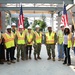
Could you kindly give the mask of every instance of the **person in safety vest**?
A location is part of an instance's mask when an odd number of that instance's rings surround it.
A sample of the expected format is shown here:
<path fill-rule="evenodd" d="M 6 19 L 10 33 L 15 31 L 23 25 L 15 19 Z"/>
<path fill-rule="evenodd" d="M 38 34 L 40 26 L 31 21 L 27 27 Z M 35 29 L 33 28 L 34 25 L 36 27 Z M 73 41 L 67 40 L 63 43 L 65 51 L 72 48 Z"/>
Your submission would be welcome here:
<path fill-rule="evenodd" d="M 33 42 L 33 36 L 34 38 L 32 31 L 31 32 L 32 29 L 29 25 L 28 30 L 26 34 L 26 45 L 27 43 L 26 52 L 26 60 L 28 60 L 28 58 L 31 59 L 31 55 Z"/>
<path fill-rule="evenodd" d="M 74 52 L 74 57 L 75 55 L 75 28 L 74 30 L 72 40 L 72 48 Z M 75 70 L 75 65 L 74 68 Z"/>
<path fill-rule="evenodd" d="M 64 47 L 65 59 L 63 64 L 67 64 L 68 66 L 71 65 L 70 50 L 70 49 L 72 46 L 72 33 L 70 31 L 69 26 L 66 26 L 64 30 Z"/>
<path fill-rule="evenodd" d="M 42 37 L 42 32 L 40 32 L 40 26 L 38 25 L 36 25 L 36 30 L 34 34 L 34 58 L 35 60 L 40 59 L 41 59 L 40 55 L 41 49 Z M 36 57 L 37 54 L 37 59 Z"/>
<path fill-rule="evenodd" d="M 15 37 L 16 35 L 16 24 L 14 23 L 12 23 L 11 27 L 12 25 L 12 31 Z M 14 56 L 14 60 L 16 60 L 15 55 L 15 50 L 16 46 L 14 46 L 14 53 L 13 51 L 14 55 L 13 53 Z"/>
<path fill-rule="evenodd" d="M 64 37 L 63 38 L 64 32 L 63 33 L 64 29 L 64 25 L 62 23 L 60 26 L 60 29 L 57 34 L 57 38 L 58 42 L 57 40 L 58 52 L 58 61 L 63 60 L 64 60 L 64 49 L 63 45 Z"/>
<path fill-rule="evenodd" d="M 51 58 L 51 50 L 52 52 L 53 61 L 55 61 L 55 45 L 57 41 L 57 37 L 55 32 L 52 31 L 52 26 L 48 26 L 48 32 L 45 33 L 45 41 L 47 52 L 48 56 L 47 60 L 50 60 Z"/>
<path fill-rule="evenodd" d="M 11 31 L 11 26 L 9 24 L 6 29 L 7 29 L 7 32 L 3 34 L 4 41 L 6 50 L 6 54 L 7 64 L 15 63 L 14 59 L 12 58 L 14 58 L 13 54 L 14 50 L 14 45 L 15 47 L 14 41 L 15 37 L 14 39 L 14 35 Z"/>
<path fill-rule="evenodd" d="M 75 54 L 75 29 L 73 35 L 73 41 L 72 39 L 73 44 L 74 56 Z"/>
<path fill-rule="evenodd" d="M 23 26 L 21 24 L 19 27 L 19 30 L 16 31 L 16 42 L 17 46 L 16 44 L 17 48 L 17 62 L 19 62 L 20 54 L 20 50 L 21 52 L 21 58 L 24 62 L 25 58 L 25 55 L 26 57 L 25 52 L 26 48 L 25 50 L 26 46 L 26 37 L 24 29 L 23 31 Z"/>

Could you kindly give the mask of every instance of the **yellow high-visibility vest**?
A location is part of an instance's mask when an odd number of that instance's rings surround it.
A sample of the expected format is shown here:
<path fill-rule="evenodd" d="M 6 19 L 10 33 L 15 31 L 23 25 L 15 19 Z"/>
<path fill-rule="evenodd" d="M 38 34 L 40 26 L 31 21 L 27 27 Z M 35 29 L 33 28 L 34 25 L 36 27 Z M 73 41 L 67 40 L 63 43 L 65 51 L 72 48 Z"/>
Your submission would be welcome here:
<path fill-rule="evenodd" d="M 40 31 L 39 35 L 36 31 L 35 33 L 36 39 L 35 37 L 36 43 L 41 43 L 42 41 L 42 33 Z"/>
<path fill-rule="evenodd" d="M 72 43 L 71 38 L 72 40 L 72 36 L 71 32 L 68 36 L 68 48 L 72 47 Z"/>
<path fill-rule="evenodd" d="M 21 35 L 19 31 L 17 31 L 17 35 L 18 39 L 17 44 L 25 44 L 25 32 L 23 30 L 22 35 Z"/>
<path fill-rule="evenodd" d="M 74 36 L 73 42 L 74 41 L 73 47 L 74 46 L 75 48 L 75 31 L 73 36 Z"/>
<path fill-rule="evenodd" d="M 54 44 L 54 37 L 55 33 L 53 32 L 51 32 L 50 36 L 48 31 L 46 34 L 46 44 Z"/>
<path fill-rule="evenodd" d="M 5 44 L 6 48 L 10 48 L 15 46 L 14 41 L 14 34 L 12 32 L 11 35 L 10 35 L 6 33 L 5 33 L 2 35 L 5 41 Z"/>
<path fill-rule="evenodd" d="M 75 48 L 75 36 L 74 39 L 74 45 L 73 45 Z"/>
<path fill-rule="evenodd" d="M 33 40 L 33 33 L 28 33 L 27 31 L 27 41 L 31 43 L 26 45 L 32 45 L 33 43 L 32 38 Z"/>
<path fill-rule="evenodd" d="M 64 32 L 60 31 L 58 33 L 58 43 L 61 44 L 62 44 L 64 40 L 63 33 Z"/>

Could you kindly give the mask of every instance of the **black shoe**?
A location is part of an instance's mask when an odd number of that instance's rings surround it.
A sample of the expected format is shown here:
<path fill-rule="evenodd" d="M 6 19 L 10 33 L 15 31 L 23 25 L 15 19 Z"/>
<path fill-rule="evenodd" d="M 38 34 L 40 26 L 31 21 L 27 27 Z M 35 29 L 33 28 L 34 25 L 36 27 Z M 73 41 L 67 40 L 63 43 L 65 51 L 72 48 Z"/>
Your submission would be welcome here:
<path fill-rule="evenodd" d="M 37 57 L 37 59 L 41 59 L 41 57 Z"/>
<path fill-rule="evenodd" d="M 55 61 L 55 57 L 53 57 L 53 61 Z"/>
<path fill-rule="evenodd" d="M 47 60 L 50 60 L 51 58 L 52 57 L 48 57 Z"/>
<path fill-rule="evenodd" d="M 5 64 L 2 62 L 0 62 L 0 64 Z"/>
<path fill-rule="evenodd" d="M 29 58 L 30 59 L 32 59 L 30 55 Z"/>
<path fill-rule="evenodd" d="M 65 65 L 67 63 L 62 63 Z"/>
<path fill-rule="evenodd" d="M 67 66 L 70 66 L 72 64 L 67 64 Z"/>
<path fill-rule="evenodd" d="M 38 58 L 34 57 L 35 60 L 38 60 L 36 59 Z"/>
<path fill-rule="evenodd" d="M 33 58 L 36 60 L 37 60 L 37 58 Z"/>
<path fill-rule="evenodd" d="M 15 56 L 13 59 L 16 60 Z"/>

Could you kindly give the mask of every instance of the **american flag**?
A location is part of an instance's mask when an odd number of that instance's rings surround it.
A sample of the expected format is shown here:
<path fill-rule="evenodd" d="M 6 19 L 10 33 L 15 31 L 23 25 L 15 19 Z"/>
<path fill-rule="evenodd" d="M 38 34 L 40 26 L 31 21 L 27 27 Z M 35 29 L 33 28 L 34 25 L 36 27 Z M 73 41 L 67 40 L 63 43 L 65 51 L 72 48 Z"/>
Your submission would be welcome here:
<path fill-rule="evenodd" d="M 62 15 L 61 20 L 61 24 L 63 24 L 65 26 L 69 25 L 68 24 L 68 17 L 66 7 L 64 3 L 64 5 Z"/>
<path fill-rule="evenodd" d="M 24 30 L 24 18 L 23 14 L 22 5 L 21 5 L 19 18 L 18 23 L 18 29 L 20 25 L 22 25 Z"/>

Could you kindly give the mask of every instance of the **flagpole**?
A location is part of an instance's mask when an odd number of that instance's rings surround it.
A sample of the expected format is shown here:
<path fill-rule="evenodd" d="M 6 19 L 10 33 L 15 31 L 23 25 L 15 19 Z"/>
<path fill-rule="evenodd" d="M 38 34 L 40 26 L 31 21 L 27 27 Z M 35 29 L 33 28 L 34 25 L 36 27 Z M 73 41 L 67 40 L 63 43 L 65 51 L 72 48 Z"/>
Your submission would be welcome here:
<path fill-rule="evenodd" d="M 65 3 L 63 0 L 63 8 Z"/>
<path fill-rule="evenodd" d="M 24 30 L 24 25 L 23 14 L 22 3 L 20 3 L 20 11 L 18 23 L 18 30 L 20 25 L 21 26 L 22 24 Z"/>
<path fill-rule="evenodd" d="M 22 4 L 23 3 L 20 3 L 20 8 Z"/>
<path fill-rule="evenodd" d="M 74 24 L 74 30 L 75 28 L 75 23 L 72 11 L 71 9 L 69 10 L 71 15 L 73 26 Z"/>
<path fill-rule="evenodd" d="M 62 13 L 63 11 L 61 19 L 61 24 L 65 25 L 63 26 L 68 26 L 68 17 L 66 7 L 64 0 L 63 3 L 63 9 Z"/>

